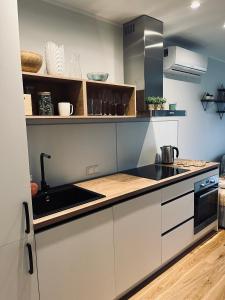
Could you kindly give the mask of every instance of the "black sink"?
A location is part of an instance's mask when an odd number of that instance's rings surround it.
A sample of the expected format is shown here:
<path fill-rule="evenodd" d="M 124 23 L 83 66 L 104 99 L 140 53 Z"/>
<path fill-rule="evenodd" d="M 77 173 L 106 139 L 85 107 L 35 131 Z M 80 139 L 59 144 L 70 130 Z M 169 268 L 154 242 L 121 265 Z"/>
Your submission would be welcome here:
<path fill-rule="evenodd" d="M 106 197 L 105 196 L 70 184 L 61 186 L 49 189 L 45 192 L 39 192 L 36 197 L 32 198 L 34 220 L 38 218 L 58 212 L 66 209 L 84 204 L 101 198 Z"/>

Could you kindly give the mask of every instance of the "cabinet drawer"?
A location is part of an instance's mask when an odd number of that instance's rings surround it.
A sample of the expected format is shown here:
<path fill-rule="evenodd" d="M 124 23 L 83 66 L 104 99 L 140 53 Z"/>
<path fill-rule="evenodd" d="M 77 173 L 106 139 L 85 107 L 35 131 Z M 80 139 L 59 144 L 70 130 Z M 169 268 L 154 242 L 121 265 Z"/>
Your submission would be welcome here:
<path fill-rule="evenodd" d="M 163 204 L 162 207 L 162 233 L 166 232 L 167 231 L 188 219 L 194 216 L 194 193 L 190 193 L 175 200 L 171 202 Z"/>
<path fill-rule="evenodd" d="M 169 186 L 165 188 L 162 189 L 162 203 L 163 203 L 177 197 L 192 191 L 194 190 L 194 178 L 190 178 L 190 179 L 185 180 Z"/>
<path fill-rule="evenodd" d="M 190 245 L 193 241 L 194 235 L 194 221 L 192 218 L 191 220 L 185 223 L 162 237 L 162 263 L 164 263 L 170 259 Z"/>

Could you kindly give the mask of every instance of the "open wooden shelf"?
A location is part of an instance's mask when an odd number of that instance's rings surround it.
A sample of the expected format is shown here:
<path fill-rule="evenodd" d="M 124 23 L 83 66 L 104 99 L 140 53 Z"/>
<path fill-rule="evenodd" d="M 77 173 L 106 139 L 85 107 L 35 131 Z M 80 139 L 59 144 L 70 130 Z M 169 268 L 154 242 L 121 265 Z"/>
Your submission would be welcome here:
<path fill-rule="evenodd" d="M 30 116 L 26 116 L 27 124 L 35 123 L 36 124 L 40 123 L 41 125 L 46 119 L 47 123 L 56 121 L 65 122 L 67 119 L 70 123 L 89 119 L 93 122 L 95 120 L 117 120 L 135 118 L 136 116 L 136 90 L 135 86 L 123 84 L 118 84 L 107 82 L 100 82 L 80 79 L 61 76 L 54 76 L 22 72 L 24 91 L 28 86 L 32 91 L 32 106 L 34 115 Z M 42 116 L 38 115 L 38 92 L 46 92 L 46 91 L 50 92 L 54 108 L 55 115 L 51 116 Z M 58 102 L 69 102 L 73 104 L 74 108 L 74 115 L 67 117 L 58 116 Z M 116 102 L 114 97 L 110 100 L 109 94 L 113 97 L 117 96 L 118 102 L 115 104 L 117 108 L 117 115 L 111 115 L 111 112 L 108 107 L 112 107 L 113 105 L 112 101 Z M 122 113 L 118 113 L 118 106 L 123 109 Z M 96 106 L 100 106 L 98 113 L 96 111 Z M 107 104 L 107 110 L 103 105 Z M 104 111 L 104 115 L 99 115 Z M 124 110 L 125 114 L 123 115 Z"/>
<path fill-rule="evenodd" d="M 29 125 L 46 125 L 67 124 L 79 124 L 100 123 L 112 123 L 131 122 L 145 122 L 150 120 L 150 117 L 123 116 L 72 116 L 68 117 L 54 116 L 26 116 L 26 124 Z"/>

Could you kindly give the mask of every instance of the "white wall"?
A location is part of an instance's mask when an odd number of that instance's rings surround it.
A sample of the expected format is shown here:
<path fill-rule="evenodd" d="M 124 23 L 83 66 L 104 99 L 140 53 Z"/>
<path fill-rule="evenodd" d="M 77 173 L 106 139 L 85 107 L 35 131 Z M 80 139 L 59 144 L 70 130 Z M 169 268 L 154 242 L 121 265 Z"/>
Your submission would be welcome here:
<path fill-rule="evenodd" d="M 18 0 L 19 20 L 21 43 L 21 49 L 26 50 L 32 50 L 44 55 L 44 48 L 47 41 L 54 41 L 65 46 L 66 70 L 68 73 L 68 66 L 73 51 L 80 54 L 81 58 L 81 64 L 82 72 L 85 78 L 88 72 L 102 71 L 110 74 L 109 81 L 123 82 L 123 62 L 122 39 L 122 28 L 79 14 L 48 4 L 38 0 Z"/>
<path fill-rule="evenodd" d="M 225 140 L 222 135 L 225 130 L 225 120 L 220 120 L 215 107 L 210 107 L 209 111 L 204 112 L 200 101 L 203 90 L 214 93 L 219 83 L 224 83 L 225 65 L 215 60 L 209 59 L 209 71 L 203 78 L 201 84 L 164 78 L 164 96 L 171 102 L 177 102 L 178 108 L 187 110 L 187 117 L 182 118 L 154 119 L 154 122 L 141 122 L 113 124 L 65 125 L 43 126 L 28 126 L 28 136 L 31 174 L 36 181 L 40 181 L 39 152 L 49 152 L 53 157 L 46 164 L 48 182 L 52 185 L 81 180 L 88 178 L 85 168 L 90 165 L 99 165 L 99 176 L 121 170 L 154 162 L 156 153 L 160 151 L 160 145 L 171 144 L 180 148 L 181 157 L 186 158 L 212 160 L 225 153 Z M 73 49 L 81 54 L 83 74 L 91 71 L 106 71 L 110 73 L 110 80 L 119 82 L 123 82 L 123 73 L 122 28 L 110 24 L 35 0 L 19 0 L 19 15 L 21 48 L 43 53 L 45 42 L 51 40 L 65 44 L 67 63 Z"/>
<path fill-rule="evenodd" d="M 209 59 L 209 67 L 206 75 L 204 75 L 200 84 L 183 81 L 164 78 L 164 96 L 171 102 L 177 102 L 178 108 L 187 110 L 187 117 L 179 119 L 178 140 L 178 144 L 182 157 L 207 160 L 215 160 L 225 153 L 225 140 L 224 136 L 225 128 L 225 117 L 221 120 L 216 112 L 217 108 L 214 104 L 209 105 L 209 109 L 205 112 L 202 107 L 200 100 L 205 90 L 215 95 L 217 87 L 223 83 L 225 87 L 225 64 L 217 60 Z"/>

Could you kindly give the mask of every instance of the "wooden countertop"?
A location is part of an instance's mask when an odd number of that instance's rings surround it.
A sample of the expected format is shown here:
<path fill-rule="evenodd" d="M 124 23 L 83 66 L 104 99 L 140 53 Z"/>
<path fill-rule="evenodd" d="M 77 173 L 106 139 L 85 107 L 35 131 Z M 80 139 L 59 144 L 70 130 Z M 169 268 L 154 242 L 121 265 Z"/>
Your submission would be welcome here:
<path fill-rule="evenodd" d="M 33 222 L 34 230 L 37 231 L 49 226 L 56 224 L 74 217 L 82 216 L 83 214 L 117 203 L 130 197 L 138 196 L 142 193 L 161 188 L 170 184 L 172 184 L 184 179 L 215 169 L 219 167 L 218 163 L 209 162 L 203 167 L 188 167 L 178 166 L 176 167 L 187 169 L 190 171 L 161 180 L 155 180 L 124 174 L 122 172 L 107 176 L 74 184 L 80 187 L 105 195 L 105 197 L 91 202 L 68 209 L 34 220 Z"/>

